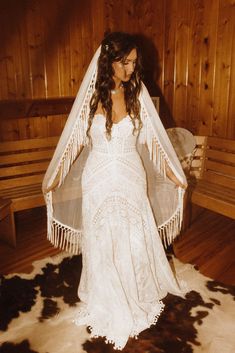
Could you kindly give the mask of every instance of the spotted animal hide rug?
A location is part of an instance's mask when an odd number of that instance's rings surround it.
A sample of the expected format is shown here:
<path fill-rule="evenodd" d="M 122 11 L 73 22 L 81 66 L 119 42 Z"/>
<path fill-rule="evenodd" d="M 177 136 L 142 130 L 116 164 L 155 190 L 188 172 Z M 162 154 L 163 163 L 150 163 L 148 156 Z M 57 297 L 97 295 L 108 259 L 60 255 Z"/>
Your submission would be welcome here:
<path fill-rule="evenodd" d="M 81 256 L 70 257 L 64 253 L 55 257 L 37 261 L 31 274 L 19 274 L 9 275 L 1 278 L 0 295 L 0 353 L 109 353 L 114 352 L 112 345 L 106 345 L 103 338 L 91 339 L 87 327 L 76 327 L 73 321 L 78 303 L 77 289 L 81 272 Z M 181 263 L 173 256 L 170 261 L 176 272 L 188 285 L 189 291 L 185 299 L 171 295 L 164 298 L 165 308 L 156 325 L 142 332 L 137 339 L 130 339 L 122 352 L 127 353 L 235 353 L 235 347 L 235 307 L 234 302 L 235 288 L 221 284 L 202 275 L 191 265 Z"/>

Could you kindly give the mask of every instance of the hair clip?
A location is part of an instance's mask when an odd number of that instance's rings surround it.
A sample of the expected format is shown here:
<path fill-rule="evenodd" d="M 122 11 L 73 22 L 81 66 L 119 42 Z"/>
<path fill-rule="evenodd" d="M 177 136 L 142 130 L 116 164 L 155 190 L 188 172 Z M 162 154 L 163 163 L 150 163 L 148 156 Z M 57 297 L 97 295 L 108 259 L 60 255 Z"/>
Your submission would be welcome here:
<path fill-rule="evenodd" d="M 105 50 L 108 51 L 109 47 L 107 43 L 105 46 Z"/>

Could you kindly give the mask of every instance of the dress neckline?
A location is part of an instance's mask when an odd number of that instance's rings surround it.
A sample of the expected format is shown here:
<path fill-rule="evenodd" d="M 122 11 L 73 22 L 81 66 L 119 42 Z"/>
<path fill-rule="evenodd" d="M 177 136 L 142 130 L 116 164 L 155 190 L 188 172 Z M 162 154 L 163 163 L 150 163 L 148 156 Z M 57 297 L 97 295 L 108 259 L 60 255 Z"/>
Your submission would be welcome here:
<path fill-rule="evenodd" d="M 128 118 L 129 118 L 129 115 L 128 114 L 125 116 L 117 122 L 118 123 L 113 122 L 113 125 L 118 125 L 123 121 Z M 94 117 L 99 116 L 103 117 L 105 120 L 106 118 L 102 113 L 98 113 L 94 115 Z"/>

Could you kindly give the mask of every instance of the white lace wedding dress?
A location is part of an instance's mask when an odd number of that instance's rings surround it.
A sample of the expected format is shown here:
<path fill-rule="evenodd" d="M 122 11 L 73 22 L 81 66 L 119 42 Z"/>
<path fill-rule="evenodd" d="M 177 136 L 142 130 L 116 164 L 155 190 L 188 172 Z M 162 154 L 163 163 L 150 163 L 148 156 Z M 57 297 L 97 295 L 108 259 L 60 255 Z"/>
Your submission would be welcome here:
<path fill-rule="evenodd" d="M 182 296 L 182 292 L 167 260 L 157 228 L 147 194 L 146 177 L 142 162 L 136 148 L 137 137 L 132 135 L 133 127 L 131 120 L 128 116 L 112 127 L 112 139 L 108 142 L 105 135 L 105 117 L 99 113 L 94 118 L 90 132 L 92 140 L 92 149 L 86 162 L 82 177 L 83 203 L 83 227 L 84 231 L 82 249 L 83 268 L 78 293 L 81 301 L 75 321 L 76 325 L 86 325 L 90 327 L 92 337 L 104 336 L 107 342 L 113 342 L 115 349 L 123 349 L 129 337 L 137 336 L 140 332 L 156 322 L 164 307 L 161 300 L 168 292 Z"/>

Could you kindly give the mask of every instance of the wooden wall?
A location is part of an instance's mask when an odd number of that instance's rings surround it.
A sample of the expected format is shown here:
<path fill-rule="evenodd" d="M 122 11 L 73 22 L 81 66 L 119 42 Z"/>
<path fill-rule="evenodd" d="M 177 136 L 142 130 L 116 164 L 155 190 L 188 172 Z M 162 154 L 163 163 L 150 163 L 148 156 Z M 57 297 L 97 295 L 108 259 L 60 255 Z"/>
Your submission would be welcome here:
<path fill-rule="evenodd" d="M 174 124 L 190 129 L 193 133 L 235 138 L 235 0 L 91 0 L 0 0 L 0 100 L 11 100 L 29 98 L 41 98 L 75 96 L 87 66 L 105 31 L 110 30 L 121 30 L 139 34 L 141 44 L 143 48 L 145 69 L 145 80 L 152 95 L 161 95 L 160 114 L 166 127 Z M 60 133 L 66 118 L 63 114 L 62 118 L 56 116 L 27 119 L 0 119 L 0 140 L 36 137 Z"/>

